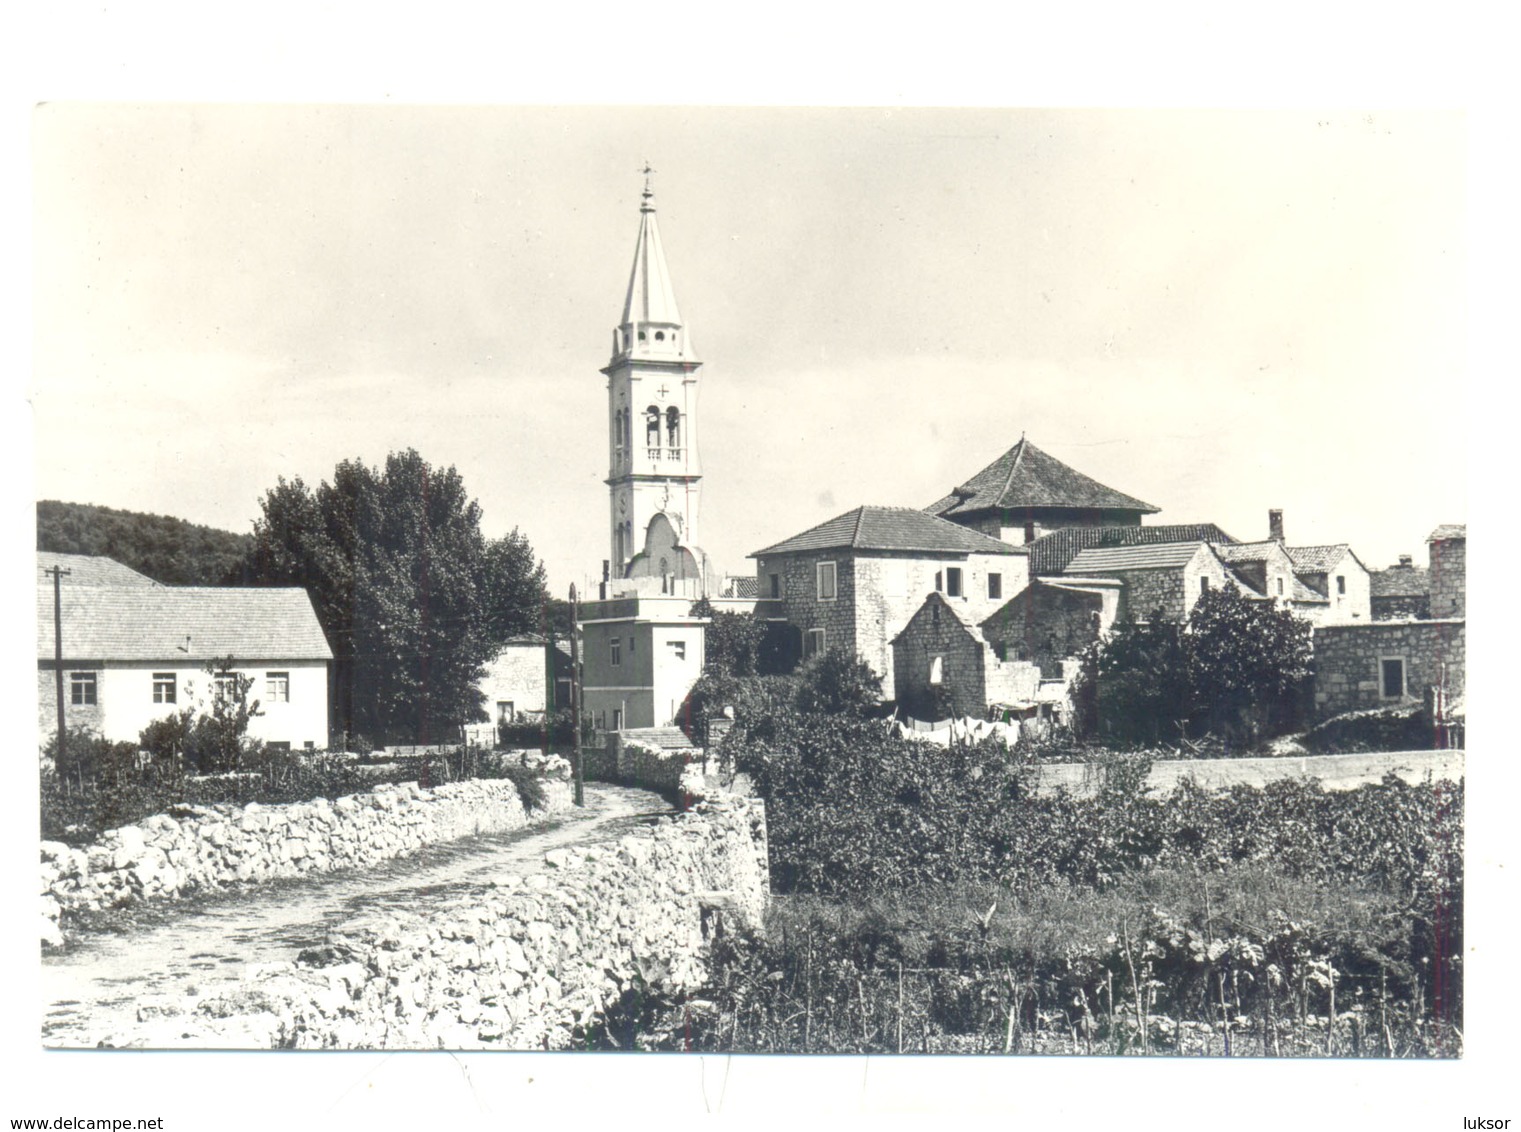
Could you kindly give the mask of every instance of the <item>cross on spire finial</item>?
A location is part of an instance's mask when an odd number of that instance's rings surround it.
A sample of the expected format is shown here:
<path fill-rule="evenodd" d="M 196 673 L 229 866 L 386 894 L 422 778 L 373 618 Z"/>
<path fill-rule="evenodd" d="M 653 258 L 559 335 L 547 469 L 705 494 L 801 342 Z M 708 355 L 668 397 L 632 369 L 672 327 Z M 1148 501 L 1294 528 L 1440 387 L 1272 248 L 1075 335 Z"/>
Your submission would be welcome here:
<path fill-rule="evenodd" d="M 654 196 L 651 184 L 651 175 L 656 172 L 646 160 L 640 172 L 644 175 L 645 181 L 641 196 L 642 200 L 641 211 L 654 211 L 650 202 Z"/>

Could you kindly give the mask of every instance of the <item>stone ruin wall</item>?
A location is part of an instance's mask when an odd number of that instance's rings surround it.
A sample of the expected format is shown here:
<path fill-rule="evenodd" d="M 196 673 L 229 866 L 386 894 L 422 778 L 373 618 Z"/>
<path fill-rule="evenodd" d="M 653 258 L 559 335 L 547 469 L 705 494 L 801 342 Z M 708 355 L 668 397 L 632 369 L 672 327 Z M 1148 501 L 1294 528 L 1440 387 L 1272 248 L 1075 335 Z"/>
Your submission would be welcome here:
<path fill-rule="evenodd" d="M 500 878 L 448 917 L 402 918 L 382 929 L 349 938 L 338 936 L 292 963 L 260 965 L 235 990 L 200 1000 L 147 1000 L 140 1005 L 138 1029 L 112 1037 L 109 1044 L 153 1047 L 341 1049 L 569 1049 L 583 1043 L 606 1009 L 629 992 L 676 997 L 704 985 L 707 947 L 717 933 L 760 923 L 769 893 L 764 806 L 756 799 L 718 794 L 689 811 L 605 845 L 551 850 L 545 857 L 549 872 Z"/>
<path fill-rule="evenodd" d="M 55 945 L 63 942 L 57 924 L 63 910 L 109 908 L 147 899 L 162 899 L 274 879 L 365 866 L 416 851 L 423 846 L 480 833 L 508 832 L 571 806 L 570 766 L 563 758 L 530 752 L 522 755 L 522 764 L 540 773 L 545 795 L 544 809 L 527 814 L 512 780 L 476 779 L 423 789 L 416 783 L 384 785 L 363 793 L 286 805 L 185 806 L 106 833 L 85 849 L 57 842 L 41 843 L 42 939 Z"/>

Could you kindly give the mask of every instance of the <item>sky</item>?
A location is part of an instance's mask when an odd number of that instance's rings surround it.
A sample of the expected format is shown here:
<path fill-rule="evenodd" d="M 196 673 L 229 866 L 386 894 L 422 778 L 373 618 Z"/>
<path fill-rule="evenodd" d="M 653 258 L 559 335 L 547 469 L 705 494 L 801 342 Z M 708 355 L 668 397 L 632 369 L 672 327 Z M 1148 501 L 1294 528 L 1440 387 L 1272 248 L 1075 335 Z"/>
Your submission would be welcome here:
<path fill-rule="evenodd" d="M 863 503 L 924 507 L 976 473 L 1022 436 L 1095 479 L 1162 508 L 1154 522 L 1215 521 L 1240 540 L 1265 536 L 1267 509 L 1283 508 L 1290 544 L 1348 542 L 1370 568 L 1425 554 L 1424 538 L 1438 523 L 1466 521 L 1466 475 L 1432 425 L 1463 416 L 1466 384 L 1465 123 L 1461 113 L 1422 111 L 1083 110 L 147 104 L 54 103 L 33 110 L 34 350 L 30 388 L 37 497 L 104 504 L 247 532 L 279 476 L 321 482 L 347 457 L 376 462 L 406 446 L 461 472 L 490 536 L 520 528 L 545 562 L 554 591 L 595 578 L 608 549 L 604 366 L 633 256 L 642 163 L 649 161 L 669 267 L 701 369 L 702 543 L 725 573 L 751 573 L 749 553 Z"/>

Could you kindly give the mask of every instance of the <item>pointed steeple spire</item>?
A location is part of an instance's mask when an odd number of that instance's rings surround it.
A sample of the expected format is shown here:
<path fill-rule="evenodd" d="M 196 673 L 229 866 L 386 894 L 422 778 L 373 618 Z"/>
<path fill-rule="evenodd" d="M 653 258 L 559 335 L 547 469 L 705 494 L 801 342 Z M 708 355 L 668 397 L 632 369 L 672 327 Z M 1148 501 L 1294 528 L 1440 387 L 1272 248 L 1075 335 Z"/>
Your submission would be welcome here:
<path fill-rule="evenodd" d="M 640 226 L 623 314 L 614 343 L 614 357 L 631 356 L 696 361 L 695 353 L 690 346 L 676 301 L 657 224 L 650 177 L 655 171 L 646 163 L 643 169 L 645 184 L 641 194 Z"/>

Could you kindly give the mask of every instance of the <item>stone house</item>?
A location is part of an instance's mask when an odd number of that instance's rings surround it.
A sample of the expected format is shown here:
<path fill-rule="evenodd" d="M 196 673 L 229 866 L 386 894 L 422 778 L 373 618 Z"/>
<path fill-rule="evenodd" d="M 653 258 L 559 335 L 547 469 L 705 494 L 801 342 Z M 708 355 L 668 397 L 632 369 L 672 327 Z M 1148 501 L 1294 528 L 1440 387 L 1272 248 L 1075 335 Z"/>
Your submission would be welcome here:
<path fill-rule="evenodd" d="M 1315 706 L 1316 717 L 1322 719 L 1351 711 L 1425 703 L 1433 689 L 1437 703 L 1460 702 L 1464 696 L 1466 627 L 1463 619 L 1393 620 L 1357 625 L 1324 625 L 1316 628 L 1313 635 Z"/>
<path fill-rule="evenodd" d="M 1269 540 L 1264 542 L 1224 544 L 1212 548 L 1230 568 L 1248 595 L 1263 598 L 1317 623 L 1324 620 L 1330 608 L 1329 598 L 1317 593 L 1297 576 L 1293 559 L 1281 541 Z"/>
<path fill-rule="evenodd" d="M 489 718 L 487 722 L 466 725 L 466 741 L 482 746 L 494 746 L 499 728 L 507 723 L 542 720 L 547 712 L 561 706 L 559 684 L 569 682 L 569 655 L 560 648 L 551 648 L 546 637 L 533 633 L 514 636 L 504 642 L 486 666 L 486 674 L 478 684 Z"/>
<path fill-rule="evenodd" d="M 797 646 L 804 657 L 833 647 L 855 652 L 883 677 L 884 695 L 894 687 L 892 642 L 931 593 L 939 593 L 973 625 L 1028 584 L 1025 550 L 912 508 L 862 506 L 753 554 L 761 598 L 756 609 L 761 616 L 783 621 L 797 633 Z"/>
<path fill-rule="evenodd" d="M 1295 577 L 1325 604 L 1317 606 L 1311 605 L 1295 610 L 1318 624 L 1342 624 L 1367 623 L 1373 619 L 1371 573 L 1346 543 L 1316 546 L 1284 547 L 1292 562 Z"/>
<path fill-rule="evenodd" d="M 965 609 L 939 593 L 931 593 L 891 642 L 893 657 L 893 695 L 899 705 L 928 718 L 944 718 L 929 706 L 939 701 L 953 716 L 983 718 L 991 705 L 1003 705 L 1019 711 L 1036 707 L 1042 681 L 1041 668 L 1026 661 L 1002 658 L 978 628 L 965 618 Z"/>
<path fill-rule="evenodd" d="M 1201 594 L 1240 581 L 1209 543 L 1195 542 L 1083 549 L 1072 560 L 1061 577 L 1074 580 L 1084 577 L 1114 579 L 1122 583 L 1118 614 L 1144 621 L 1158 614 L 1166 620 L 1184 621 Z"/>
<path fill-rule="evenodd" d="M 1430 579 L 1428 567 L 1414 567 L 1412 556 L 1403 555 L 1396 566 L 1370 572 L 1370 618 L 1376 621 L 1412 619 L 1425 619 L 1430 617 Z"/>
<path fill-rule="evenodd" d="M 87 727 L 114 741 L 135 741 L 147 724 L 190 706 L 208 707 L 221 682 L 205 671 L 207 664 L 233 657 L 232 672 L 252 680 L 249 698 L 258 701 L 262 712 L 249 723 L 251 737 L 292 747 L 325 748 L 328 740 L 330 648 L 305 589 L 294 588 L 170 587 L 128 579 L 100 563 L 64 578 L 60 593 L 66 726 Z M 54 592 L 50 577 L 37 589 L 38 720 L 45 736 L 57 728 Z M 95 584 L 89 580 L 109 577 L 112 584 Z"/>
<path fill-rule="evenodd" d="M 1034 662 L 1045 679 L 1061 679 L 1064 670 L 1063 661 L 1080 654 L 1111 628 L 1118 614 L 1124 584 L 1118 578 L 1076 577 L 1038 578 L 977 626 L 1001 659 Z"/>
<path fill-rule="evenodd" d="M 1443 618 L 1462 618 L 1466 616 L 1466 525 L 1443 525 L 1434 530 L 1428 539 L 1431 616 Z"/>
<path fill-rule="evenodd" d="M 1156 513 L 1159 508 L 1117 491 L 1081 473 L 1039 449 L 1023 438 L 981 471 L 923 510 L 996 539 L 1018 545 L 1030 544 L 1050 530 L 1075 527 L 1139 527 L 1142 515 Z"/>

